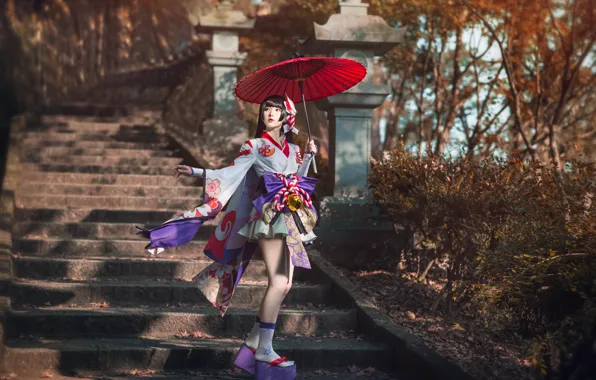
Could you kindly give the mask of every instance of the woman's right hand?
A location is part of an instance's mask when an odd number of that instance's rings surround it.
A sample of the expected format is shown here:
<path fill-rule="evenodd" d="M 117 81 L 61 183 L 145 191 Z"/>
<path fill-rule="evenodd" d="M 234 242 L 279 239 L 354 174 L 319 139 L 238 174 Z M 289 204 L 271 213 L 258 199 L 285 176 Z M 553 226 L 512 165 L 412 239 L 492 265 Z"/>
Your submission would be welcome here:
<path fill-rule="evenodd" d="M 172 168 L 174 178 L 178 178 L 182 175 L 188 176 L 192 176 L 192 171 L 190 167 L 185 165 L 178 165 Z"/>

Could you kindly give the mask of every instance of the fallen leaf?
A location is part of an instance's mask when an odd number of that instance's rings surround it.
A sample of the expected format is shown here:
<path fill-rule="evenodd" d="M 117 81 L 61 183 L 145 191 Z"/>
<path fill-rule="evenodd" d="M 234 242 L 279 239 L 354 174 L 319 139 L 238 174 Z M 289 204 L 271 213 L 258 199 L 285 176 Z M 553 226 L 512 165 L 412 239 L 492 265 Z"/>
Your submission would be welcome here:
<path fill-rule="evenodd" d="M 52 378 L 53 376 L 49 371 L 45 371 L 39 376 L 42 378 Z"/>
<path fill-rule="evenodd" d="M 351 373 L 356 373 L 360 371 L 360 370 L 357 366 L 353 365 L 349 365 L 351 366 L 348 366 L 348 371 Z"/>

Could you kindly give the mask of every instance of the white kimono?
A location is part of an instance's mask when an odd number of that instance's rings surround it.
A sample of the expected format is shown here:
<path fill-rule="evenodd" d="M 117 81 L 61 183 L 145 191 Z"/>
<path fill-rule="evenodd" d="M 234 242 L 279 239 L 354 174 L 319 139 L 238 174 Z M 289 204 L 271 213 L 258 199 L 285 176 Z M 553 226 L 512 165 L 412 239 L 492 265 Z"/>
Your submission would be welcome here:
<path fill-rule="evenodd" d="M 234 290 L 246 268 L 257 245 L 256 240 L 257 236 L 274 237 L 283 237 L 294 266 L 311 268 L 303 243 L 311 242 L 316 237 L 312 233 L 317 217 L 310 198 L 316 180 L 305 176 L 314 155 L 308 154 L 304 161 L 298 145 L 285 143 L 283 147 L 266 132 L 262 138 L 251 139 L 244 144 L 233 163 L 227 167 L 215 170 L 193 168 L 193 174 L 204 178 L 204 197 L 202 205 L 178 215 L 157 228 L 140 232 L 153 241 L 147 248 L 152 253 L 158 253 L 169 247 L 185 244 L 190 241 L 205 220 L 213 219 L 227 203 L 225 214 L 205 247 L 204 253 L 215 261 L 193 279 L 212 304 L 224 315 L 230 303 Z M 300 200 L 298 208 L 288 206 L 288 194 L 293 192 Z M 272 188 L 278 193 L 273 197 Z"/>

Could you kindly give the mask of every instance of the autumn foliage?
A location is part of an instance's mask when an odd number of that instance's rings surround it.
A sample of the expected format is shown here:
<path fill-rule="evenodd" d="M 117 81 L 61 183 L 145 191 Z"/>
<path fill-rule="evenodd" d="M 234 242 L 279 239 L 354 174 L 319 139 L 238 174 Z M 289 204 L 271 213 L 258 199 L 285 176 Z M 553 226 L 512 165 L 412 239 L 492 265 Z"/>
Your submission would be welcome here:
<path fill-rule="evenodd" d="M 479 315 L 490 316 L 495 328 L 536 340 L 535 351 L 531 354 L 537 368 L 547 373 L 559 368 L 562 372 L 572 359 L 568 357 L 583 339 L 592 339 L 595 311 L 596 287 L 593 279 L 596 268 L 596 205 L 593 201 L 596 169 L 594 165 L 579 159 L 569 161 L 564 178 L 560 179 L 553 168 L 536 161 L 513 158 L 502 159 L 496 158 L 475 161 L 462 158 L 451 160 L 432 153 L 419 158 L 399 145 L 376 161 L 371 173 L 370 182 L 376 202 L 388 211 L 396 222 L 418 236 L 416 249 L 406 253 L 403 259 L 406 267 L 415 267 L 413 252 L 424 250 L 427 268 L 419 273 L 421 279 L 435 267 L 444 269 L 444 287 L 434 306 L 442 308 L 453 316 L 465 306 L 474 305 Z"/>

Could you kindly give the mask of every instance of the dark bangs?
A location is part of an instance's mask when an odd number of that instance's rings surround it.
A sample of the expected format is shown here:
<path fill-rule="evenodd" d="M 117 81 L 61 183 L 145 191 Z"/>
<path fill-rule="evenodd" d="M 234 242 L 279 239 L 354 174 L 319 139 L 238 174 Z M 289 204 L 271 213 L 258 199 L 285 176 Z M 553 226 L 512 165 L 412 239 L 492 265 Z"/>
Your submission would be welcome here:
<path fill-rule="evenodd" d="M 264 101 L 261 106 L 261 115 L 266 107 L 273 107 L 280 108 L 281 110 L 280 121 L 284 120 L 286 116 L 286 110 L 284 104 L 285 99 L 281 96 L 276 95 L 272 96 L 271 96 Z"/>

